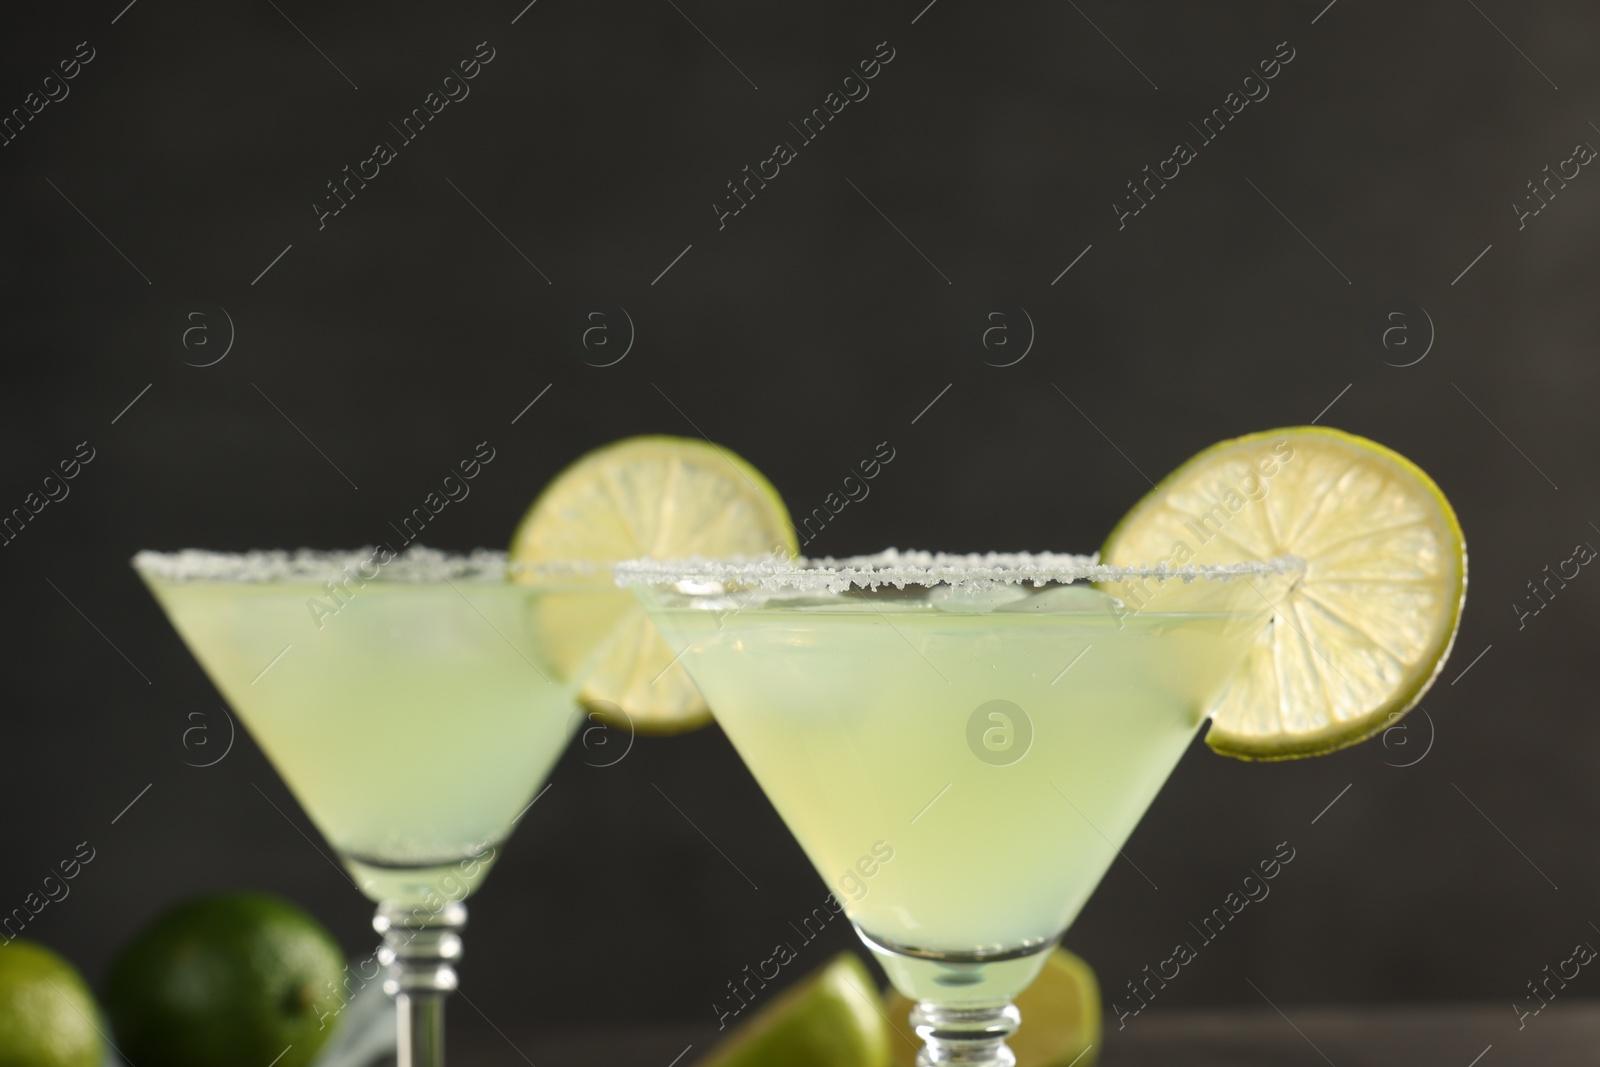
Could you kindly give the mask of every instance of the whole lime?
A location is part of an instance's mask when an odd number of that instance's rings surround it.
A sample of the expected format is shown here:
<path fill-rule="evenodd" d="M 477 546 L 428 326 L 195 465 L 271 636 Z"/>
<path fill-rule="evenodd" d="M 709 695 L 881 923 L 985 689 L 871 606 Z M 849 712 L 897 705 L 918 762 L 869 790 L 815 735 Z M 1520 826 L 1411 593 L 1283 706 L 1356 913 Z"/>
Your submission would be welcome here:
<path fill-rule="evenodd" d="M 327 1038 L 344 1002 L 342 953 L 332 937 L 313 917 L 292 903 L 264 894 L 240 892 L 202 896 L 176 905 L 141 933 L 114 960 L 106 981 L 105 1002 L 123 1058 L 140 1067 L 215 1067 L 221 1063 L 304 1067 Z"/>
<path fill-rule="evenodd" d="M 94 1067 L 103 1061 L 104 1047 L 97 1029 L 98 1008 L 84 980 L 71 964 L 56 953 L 33 942 L 16 940 L 0 946 L 0 1067 Z"/>

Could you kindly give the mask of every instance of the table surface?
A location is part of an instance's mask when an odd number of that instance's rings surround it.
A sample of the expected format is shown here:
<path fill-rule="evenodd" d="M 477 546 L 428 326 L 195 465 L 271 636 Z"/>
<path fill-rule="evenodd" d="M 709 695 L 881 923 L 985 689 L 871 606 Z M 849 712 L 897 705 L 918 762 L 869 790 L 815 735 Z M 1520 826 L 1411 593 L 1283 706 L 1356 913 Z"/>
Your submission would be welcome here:
<path fill-rule="evenodd" d="M 1194 1012 L 1178 1011 L 1129 1020 L 1124 1030 L 1107 1029 L 1098 1061 L 1104 1067 L 1257 1067 L 1324 1067 L 1500 1067 L 1510 1063 L 1523 1067 L 1593 1067 L 1600 1059 L 1600 1003 L 1572 999 L 1525 1019 L 1521 1030 L 1510 1004 L 1438 1005 L 1345 1008 L 1285 1006 L 1284 1015 L 1271 1008 Z M 716 1027 L 695 1025 L 619 1027 L 582 1031 L 503 1031 L 473 1026 L 463 1017 L 462 1028 L 450 1036 L 451 1061 L 476 1067 L 625 1067 L 667 1067 L 684 1052 L 676 1067 L 689 1067 L 715 1043 Z"/>

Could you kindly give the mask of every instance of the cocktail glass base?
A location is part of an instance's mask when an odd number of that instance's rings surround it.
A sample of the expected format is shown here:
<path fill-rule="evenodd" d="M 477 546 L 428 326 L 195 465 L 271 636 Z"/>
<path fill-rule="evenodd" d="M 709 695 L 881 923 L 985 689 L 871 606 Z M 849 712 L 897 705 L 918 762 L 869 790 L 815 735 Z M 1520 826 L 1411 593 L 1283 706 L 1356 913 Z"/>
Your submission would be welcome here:
<path fill-rule="evenodd" d="M 1009 950 L 990 953 L 949 953 L 897 945 L 873 937 L 858 926 L 857 933 L 876 957 L 897 990 L 917 1003 L 910 1020 L 923 1044 L 916 1063 L 921 1067 L 957 1064 L 967 1067 L 1014 1067 L 1016 1060 L 1005 1041 L 1020 1025 L 1020 1013 L 1011 1001 L 1036 978 L 1059 939 L 1050 938 Z"/>
<path fill-rule="evenodd" d="M 464 950 L 460 933 L 466 923 L 467 907 L 458 900 L 436 909 L 391 902 L 380 905 L 372 923 L 384 940 L 378 959 L 388 968 L 383 990 L 396 1000 L 398 1030 L 397 1067 L 444 1067 L 444 999 L 458 987 L 455 965 Z"/>

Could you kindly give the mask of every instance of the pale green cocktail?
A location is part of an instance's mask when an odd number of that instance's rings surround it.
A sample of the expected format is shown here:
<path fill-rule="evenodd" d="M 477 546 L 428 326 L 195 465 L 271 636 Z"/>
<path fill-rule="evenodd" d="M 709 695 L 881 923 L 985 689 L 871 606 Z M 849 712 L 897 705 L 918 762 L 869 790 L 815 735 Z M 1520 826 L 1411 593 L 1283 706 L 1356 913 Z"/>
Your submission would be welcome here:
<path fill-rule="evenodd" d="M 574 707 L 585 655 L 573 647 L 570 628 L 556 634 L 562 614 L 587 601 L 615 601 L 620 593 L 606 586 L 509 583 L 504 558 L 491 552 L 460 558 L 416 550 L 381 564 L 369 554 L 140 554 L 135 563 L 171 621 L 344 864 L 358 888 L 380 905 L 376 924 L 391 945 L 392 984 L 412 1019 L 402 1018 L 403 1062 L 434 1064 L 442 1054 L 441 995 L 454 987 L 465 898 L 476 888 L 582 718 Z"/>
<path fill-rule="evenodd" d="M 1272 610 L 1258 587 L 1247 580 L 1212 598 L 1219 607 L 1202 613 L 1135 612 L 1091 587 L 1058 585 L 1039 591 L 1009 583 L 1034 575 L 1043 583 L 1108 570 L 1080 557 L 1049 557 L 1036 573 L 1022 569 L 995 584 L 941 579 L 936 568 L 923 573 L 926 584 L 884 585 L 871 575 L 875 567 L 916 583 L 919 572 L 893 556 L 824 564 L 623 565 L 622 579 L 629 579 L 710 704 L 715 717 L 901 993 L 919 1002 L 930 1059 L 994 1039 L 994 1058 L 971 1063 L 1006 1063 L 1000 1041 L 1015 1024 L 1009 1002 L 1036 974 L 1050 949 L 1075 917 L 1204 721 L 1206 709 L 1262 634 Z M 1273 565 L 1248 573 L 1260 581 L 1275 575 Z"/>

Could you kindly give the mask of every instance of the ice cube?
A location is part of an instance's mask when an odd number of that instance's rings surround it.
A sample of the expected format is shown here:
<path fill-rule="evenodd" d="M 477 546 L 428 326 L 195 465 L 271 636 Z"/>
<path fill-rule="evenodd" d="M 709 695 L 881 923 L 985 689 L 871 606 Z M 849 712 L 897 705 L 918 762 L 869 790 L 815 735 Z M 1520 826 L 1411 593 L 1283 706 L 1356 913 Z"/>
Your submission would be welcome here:
<path fill-rule="evenodd" d="M 1029 591 L 1020 585 L 1009 583 L 992 583 L 983 588 L 974 584 L 940 585 L 928 593 L 928 600 L 936 610 L 967 613 L 1008 610 L 1005 606 L 1015 603 L 1030 596 Z"/>
<path fill-rule="evenodd" d="M 1002 612 L 1021 613 L 1068 613 L 1113 614 L 1124 606 L 1118 599 L 1088 584 L 1071 584 L 1051 587 L 1038 592 L 1028 594 L 1025 599 L 1015 600 L 995 609 Z"/>

